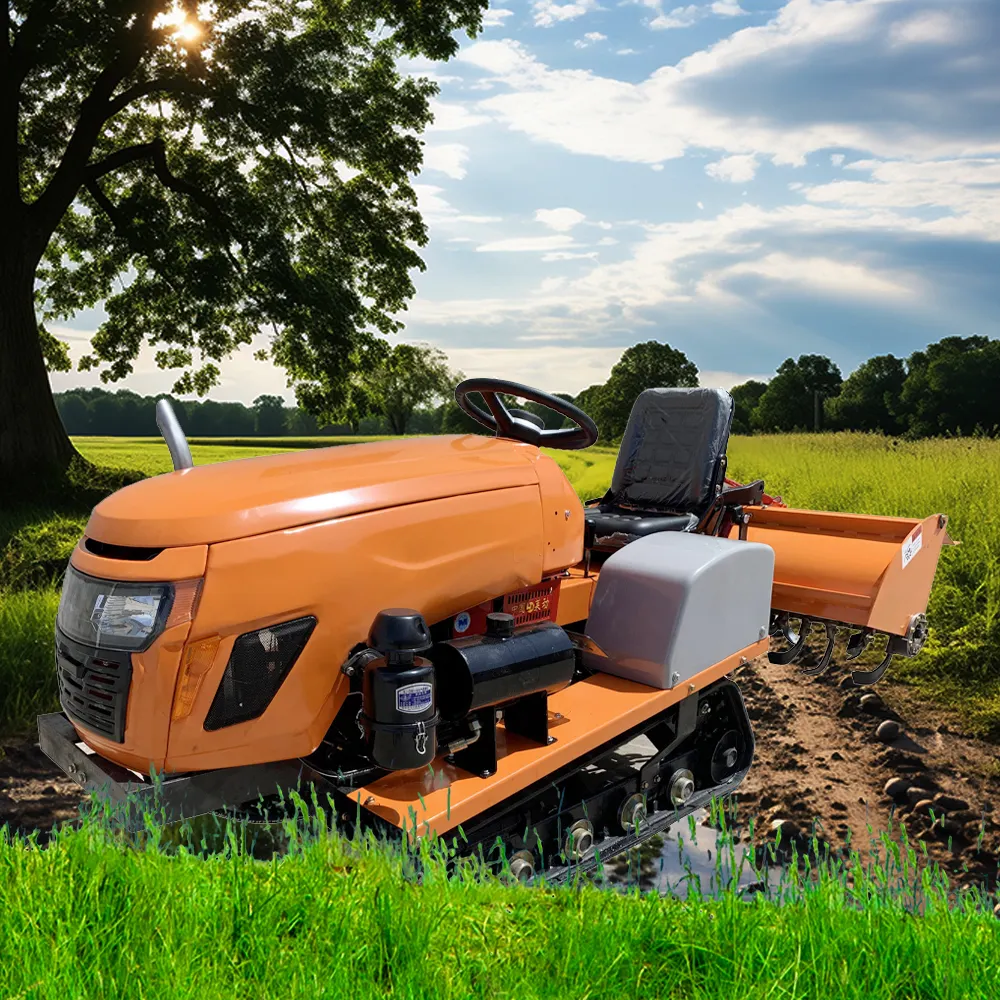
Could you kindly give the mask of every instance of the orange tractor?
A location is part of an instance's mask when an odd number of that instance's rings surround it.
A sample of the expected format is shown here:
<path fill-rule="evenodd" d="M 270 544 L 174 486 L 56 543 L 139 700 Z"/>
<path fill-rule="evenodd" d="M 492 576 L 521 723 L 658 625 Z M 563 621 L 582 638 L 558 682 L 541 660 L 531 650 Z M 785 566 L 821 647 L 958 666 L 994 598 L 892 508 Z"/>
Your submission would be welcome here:
<path fill-rule="evenodd" d="M 740 485 L 725 477 L 733 400 L 715 389 L 649 389 L 637 397 L 606 496 L 583 505 L 556 462 L 542 448 L 583 449 L 597 442 L 597 427 L 585 413 L 561 399 L 505 380 L 472 378 L 457 386 L 457 403 L 496 435 L 437 436 L 338 446 L 196 467 L 168 402 L 158 403 L 158 423 L 173 457 L 174 471 L 126 487 L 98 504 L 70 560 L 57 617 L 55 653 L 62 712 L 38 717 L 40 748 L 84 787 L 179 820 L 315 786 L 345 829 L 372 828 L 407 839 L 456 835 L 461 851 L 501 851 L 516 877 L 557 880 L 625 850 L 738 786 L 751 766 L 755 741 L 740 691 L 727 674 L 757 656 L 788 663 L 803 652 L 812 628 L 824 626 L 828 645 L 811 673 L 828 668 L 838 629 L 851 630 L 846 656 L 854 659 L 879 634 L 887 639 L 882 665 L 853 675 L 857 684 L 876 682 L 894 654 L 916 655 L 926 636 L 925 610 L 942 545 L 949 543 L 944 514 L 918 520 L 791 509 L 765 493 L 763 481 Z M 506 406 L 504 394 L 546 405 L 573 426 L 546 430 L 536 415 Z"/>

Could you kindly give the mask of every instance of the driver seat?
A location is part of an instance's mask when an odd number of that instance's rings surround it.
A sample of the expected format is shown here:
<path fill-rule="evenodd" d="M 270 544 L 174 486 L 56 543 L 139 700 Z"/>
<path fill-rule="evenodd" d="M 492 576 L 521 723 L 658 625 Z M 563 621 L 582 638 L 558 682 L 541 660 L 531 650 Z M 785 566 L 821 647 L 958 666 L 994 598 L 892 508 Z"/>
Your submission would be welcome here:
<path fill-rule="evenodd" d="M 711 388 L 656 388 L 644 390 L 636 399 L 621 443 L 611 485 L 604 497 L 585 506 L 585 549 L 604 552 L 613 551 L 636 538 L 663 531 L 694 532 L 722 492 L 725 480 L 726 454 L 734 412 L 734 401 L 727 391 Z"/>

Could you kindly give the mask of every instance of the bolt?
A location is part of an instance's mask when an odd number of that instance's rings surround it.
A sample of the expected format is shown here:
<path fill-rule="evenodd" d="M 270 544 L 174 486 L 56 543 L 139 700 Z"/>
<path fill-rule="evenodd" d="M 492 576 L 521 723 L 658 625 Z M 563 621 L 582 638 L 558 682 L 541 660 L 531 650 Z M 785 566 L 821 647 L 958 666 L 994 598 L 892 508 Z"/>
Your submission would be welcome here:
<path fill-rule="evenodd" d="M 670 794 L 671 802 L 676 806 L 682 805 L 690 799 L 695 790 L 692 771 L 686 769 L 682 769 L 675 774 L 671 782 L 670 789 Z"/>
<path fill-rule="evenodd" d="M 670 681 L 672 687 L 680 683 L 680 675 L 677 671 L 671 674 Z"/>
<path fill-rule="evenodd" d="M 565 519 L 568 520 L 570 517 L 570 510 L 566 509 L 564 512 Z"/>
<path fill-rule="evenodd" d="M 768 629 L 767 626 L 761 626 L 759 630 L 759 638 L 762 639 L 766 637 L 768 633 Z"/>
<path fill-rule="evenodd" d="M 704 702 L 700 707 L 699 711 L 702 716 L 707 715 L 711 713 L 711 706 L 708 702 Z"/>
<path fill-rule="evenodd" d="M 725 752 L 725 760 L 727 767 L 732 767 L 735 765 L 737 757 L 737 752 L 735 748 L 731 748 Z"/>
<path fill-rule="evenodd" d="M 748 665 L 749 661 L 746 657 L 741 657 L 740 660 L 740 666 L 744 666 Z"/>
<path fill-rule="evenodd" d="M 689 692 L 693 692 L 696 690 L 696 686 L 694 682 L 690 682 L 688 688 Z"/>

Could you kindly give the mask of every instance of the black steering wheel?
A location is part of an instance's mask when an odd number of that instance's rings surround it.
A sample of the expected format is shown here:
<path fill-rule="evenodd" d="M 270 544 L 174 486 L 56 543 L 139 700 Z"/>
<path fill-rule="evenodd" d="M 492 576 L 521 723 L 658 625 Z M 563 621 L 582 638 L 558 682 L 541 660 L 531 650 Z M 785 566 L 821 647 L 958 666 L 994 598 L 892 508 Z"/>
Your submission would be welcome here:
<path fill-rule="evenodd" d="M 586 413 L 563 399 L 518 383 L 492 378 L 472 378 L 462 382 L 455 388 L 455 398 L 458 405 L 466 414 L 501 437 L 509 438 L 530 444 L 568 450 L 577 450 L 589 447 L 597 442 L 599 434 L 596 424 Z M 542 429 L 539 418 L 527 412 L 519 410 L 509 411 L 497 393 L 508 394 L 540 404 L 573 421 L 577 427 L 564 429 Z M 484 411 L 468 399 L 470 393 L 480 393 L 490 412 Z"/>

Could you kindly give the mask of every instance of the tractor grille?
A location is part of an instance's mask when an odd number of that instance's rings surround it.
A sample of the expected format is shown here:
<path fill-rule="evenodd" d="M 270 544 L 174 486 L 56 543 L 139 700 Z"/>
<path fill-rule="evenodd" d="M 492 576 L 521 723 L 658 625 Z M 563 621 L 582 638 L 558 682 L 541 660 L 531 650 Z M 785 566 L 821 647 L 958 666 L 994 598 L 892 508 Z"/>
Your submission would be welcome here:
<path fill-rule="evenodd" d="M 117 743 L 123 743 L 128 695 L 132 673 L 130 655 L 126 652 L 93 649 L 70 641 L 57 630 L 55 648 L 58 687 L 61 706 L 69 719 Z"/>
<path fill-rule="evenodd" d="M 514 616 L 515 626 L 551 619 L 555 621 L 555 614 L 558 597 L 558 579 L 532 588 L 505 596 L 502 611 Z"/>

